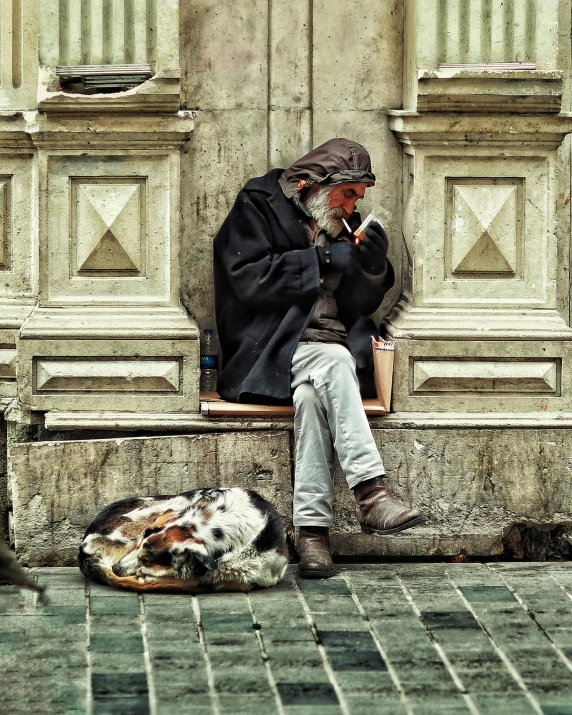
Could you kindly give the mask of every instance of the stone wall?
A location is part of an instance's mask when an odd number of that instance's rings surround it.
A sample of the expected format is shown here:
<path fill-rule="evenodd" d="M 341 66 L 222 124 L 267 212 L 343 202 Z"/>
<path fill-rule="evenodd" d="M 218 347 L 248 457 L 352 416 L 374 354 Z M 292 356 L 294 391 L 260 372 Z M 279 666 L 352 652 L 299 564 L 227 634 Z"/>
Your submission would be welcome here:
<path fill-rule="evenodd" d="M 290 458 L 288 433 L 264 432 L 256 434 L 236 432 L 223 435 L 217 434 L 40 443 L 14 445 L 11 451 L 11 473 L 17 554 L 25 563 L 59 565 L 74 564 L 85 529 L 101 509 L 111 502 L 134 495 L 173 494 L 202 486 L 238 486 L 255 489 L 272 502 L 286 519 L 291 515 Z"/>
<path fill-rule="evenodd" d="M 392 415 L 374 423 L 396 491 L 429 513 L 431 522 L 411 535 L 378 541 L 360 535 L 340 474 L 334 546 L 339 553 L 381 554 L 500 553 L 518 529 L 555 529 L 572 524 L 566 445 L 572 425 L 570 296 L 571 156 L 572 149 L 571 0 L 349 0 L 341 4 L 317 0 L 234 1 L 114 0 L 103 3 L 6 0 L 1 9 L 0 61 L 0 406 L 8 436 L 8 447 L 0 440 L 0 475 L 7 459 L 18 552 L 32 563 L 72 560 L 81 531 L 96 510 L 120 494 L 150 492 L 163 482 L 149 482 L 146 467 L 178 444 L 209 445 L 225 455 L 207 474 L 199 460 L 188 484 L 232 477 L 236 454 L 222 445 L 252 438 L 252 451 L 241 446 L 242 474 L 271 459 L 274 442 L 292 459 L 289 421 L 210 420 L 199 415 L 198 331 L 213 324 L 212 239 L 245 180 L 290 162 L 333 135 L 353 137 L 370 150 L 378 180 L 363 202 L 386 222 L 397 280 L 376 317 L 397 345 Z M 147 67 L 151 76 L 128 90 L 93 92 L 96 85 Z M 178 465 L 162 486 L 170 490 L 189 486 Z M 118 468 L 110 475 L 99 465 L 100 454 L 114 454 Z M 291 488 L 291 468 L 279 471 L 281 500 Z M 119 443 L 121 429 L 139 436 Z M 53 475 L 67 485 L 58 495 Z"/>
<path fill-rule="evenodd" d="M 191 140 L 183 162 L 185 190 L 182 205 L 185 222 L 183 237 L 183 301 L 202 327 L 213 326 L 213 309 L 211 242 L 242 185 L 251 177 L 260 175 L 274 167 L 286 167 L 313 147 L 335 136 L 347 136 L 364 144 L 370 152 L 379 181 L 362 202 L 365 214 L 373 207 L 385 216 L 391 240 L 390 256 L 399 273 L 403 248 L 400 237 L 402 168 L 400 148 L 390 130 L 386 110 L 402 106 L 403 3 L 397 0 L 351 0 L 332 10 L 332 3 L 325 0 L 264 1 L 238 0 L 224 9 L 214 0 L 201 0 L 180 5 L 183 48 L 181 56 L 182 106 L 198 111 Z M 398 285 L 385 302 L 387 306 L 399 296 Z"/>
<path fill-rule="evenodd" d="M 0 538 L 2 535 L 6 536 L 8 532 L 8 513 L 9 509 L 8 490 L 7 459 L 7 441 L 6 424 L 3 418 L 0 421 Z"/>
<path fill-rule="evenodd" d="M 572 429 L 412 428 L 394 421 L 373 432 L 387 467 L 387 478 L 395 493 L 407 503 L 418 506 L 430 517 L 427 524 L 404 533 L 383 537 L 361 534 L 357 520 L 355 502 L 338 465 L 335 480 L 335 518 L 331 533 L 334 553 L 379 557 L 522 554 L 520 534 L 525 527 L 548 535 L 556 531 L 553 548 L 558 536 L 572 538 L 572 529 L 560 529 L 572 520 L 572 457 L 569 449 Z M 239 486 L 255 489 L 277 506 L 287 525 L 291 525 L 291 449 L 288 431 L 269 430 L 186 435 L 17 444 L 11 448 L 11 478 L 17 553 L 26 564 L 74 565 L 84 531 L 96 514 L 111 501 L 135 495 L 171 494 L 203 486 Z"/>

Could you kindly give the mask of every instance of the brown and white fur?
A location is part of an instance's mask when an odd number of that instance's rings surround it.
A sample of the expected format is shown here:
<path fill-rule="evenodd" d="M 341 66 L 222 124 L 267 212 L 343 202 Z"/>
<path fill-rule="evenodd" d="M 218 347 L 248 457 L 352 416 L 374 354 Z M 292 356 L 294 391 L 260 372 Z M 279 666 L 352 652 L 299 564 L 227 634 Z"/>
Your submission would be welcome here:
<path fill-rule="evenodd" d="M 118 501 L 105 508 L 87 529 L 79 553 L 80 570 L 88 579 L 113 587 L 137 590 L 187 591 L 195 593 L 226 590 L 243 591 L 275 585 L 282 577 L 287 565 L 287 553 L 282 520 L 272 505 L 254 491 L 237 488 L 199 489 L 172 496 L 136 497 Z"/>

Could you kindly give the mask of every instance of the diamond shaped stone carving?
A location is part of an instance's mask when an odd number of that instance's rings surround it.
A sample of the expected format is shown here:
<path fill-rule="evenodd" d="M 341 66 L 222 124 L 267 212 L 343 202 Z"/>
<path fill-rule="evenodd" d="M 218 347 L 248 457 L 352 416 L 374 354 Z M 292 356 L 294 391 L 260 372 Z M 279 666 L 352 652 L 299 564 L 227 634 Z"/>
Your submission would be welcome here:
<path fill-rule="evenodd" d="M 143 253 L 141 244 L 145 234 L 143 194 L 143 182 L 137 179 L 116 180 L 95 179 L 91 181 L 83 179 L 75 185 L 74 207 L 76 215 L 75 228 L 75 255 L 78 274 L 107 275 L 125 274 L 137 275 L 142 272 L 142 259 Z"/>
<path fill-rule="evenodd" d="M 515 272 L 501 252 L 489 233 L 485 231 L 479 239 L 467 254 L 455 270 L 456 273 L 467 272 L 483 272 L 508 273 L 513 273 Z"/>
<path fill-rule="evenodd" d="M 518 196 L 519 184 L 492 183 L 496 180 L 482 180 L 480 184 L 457 183 L 453 184 L 452 199 L 451 264 L 453 274 L 484 274 L 490 276 L 513 277 L 517 271 L 518 247 Z"/>

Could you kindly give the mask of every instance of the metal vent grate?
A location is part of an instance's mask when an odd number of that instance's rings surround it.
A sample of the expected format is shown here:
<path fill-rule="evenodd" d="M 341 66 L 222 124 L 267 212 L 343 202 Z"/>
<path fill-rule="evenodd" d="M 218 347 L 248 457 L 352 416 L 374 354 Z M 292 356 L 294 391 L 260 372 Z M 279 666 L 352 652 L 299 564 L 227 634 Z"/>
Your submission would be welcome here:
<path fill-rule="evenodd" d="M 153 73 L 151 65 L 129 64 L 125 65 L 96 65 L 56 66 L 56 73 L 63 87 L 72 84 L 80 84 L 86 89 L 91 89 L 97 91 L 116 91 L 135 87 L 151 77 Z"/>

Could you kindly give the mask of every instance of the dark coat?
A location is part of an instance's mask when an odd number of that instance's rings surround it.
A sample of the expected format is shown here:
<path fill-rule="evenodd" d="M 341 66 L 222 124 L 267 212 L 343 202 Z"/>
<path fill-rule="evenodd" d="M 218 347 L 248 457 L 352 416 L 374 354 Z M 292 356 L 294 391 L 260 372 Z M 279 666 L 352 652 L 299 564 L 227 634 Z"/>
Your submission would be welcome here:
<path fill-rule="evenodd" d="M 222 367 L 218 382 L 218 392 L 224 399 L 237 402 L 282 403 L 291 401 L 291 360 L 299 340 L 309 321 L 320 290 L 320 273 L 317 252 L 310 244 L 301 213 L 277 184 L 283 169 L 275 169 L 263 176 L 249 181 L 239 194 L 233 207 L 214 240 L 214 272 L 217 325 L 222 354 Z M 378 308 L 387 290 L 393 285 L 394 273 L 390 263 L 380 277 L 365 273 L 342 279 L 335 295 L 341 320 L 348 331 L 347 345 L 356 359 L 359 376 L 369 382 L 368 388 L 371 392 L 372 348 L 369 336 L 377 332 L 373 322 L 364 318 Z"/>

